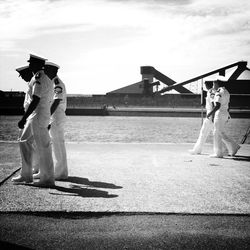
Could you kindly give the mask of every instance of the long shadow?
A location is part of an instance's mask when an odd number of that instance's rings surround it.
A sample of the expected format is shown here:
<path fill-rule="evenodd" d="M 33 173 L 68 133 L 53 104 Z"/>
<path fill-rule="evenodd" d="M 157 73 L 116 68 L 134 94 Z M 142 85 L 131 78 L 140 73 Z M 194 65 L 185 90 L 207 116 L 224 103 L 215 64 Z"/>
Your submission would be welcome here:
<path fill-rule="evenodd" d="M 220 159 L 226 160 L 230 160 L 241 161 L 245 161 L 250 162 L 250 156 L 238 155 L 234 155 L 236 156 L 225 156 L 222 158 Z M 216 166 L 216 164 L 210 164 L 212 167 L 212 165 Z M 217 166 L 219 166 L 218 164 Z"/>
<path fill-rule="evenodd" d="M 250 156 L 238 155 L 234 155 L 236 156 L 224 156 L 223 159 L 231 160 L 240 161 L 250 161 Z M 199 154 L 202 155 L 208 155 L 208 156 L 210 155 L 205 153 L 203 154 Z"/>
<path fill-rule="evenodd" d="M 250 161 L 250 156 L 237 155 L 231 158 L 234 160 L 239 161 Z"/>
<path fill-rule="evenodd" d="M 89 181 L 89 179 L 75 176 L 69 176 L 67 180 L 62 180 L 65 182 L 69 182 L 77 184 L 86 185 L 92 187 L 102 188 L 113 189 L 120 189 L 123 187 L 119 186 L 114 185 L 116 184 L 101 182 L 93 181 Z"/>
<path fill-rule="evenodd" d="M 57 185 L 50 187 L 40 187 L 35 185 L 35 183 L 33 184 L 25 183 L 21 183 L 17 185 L 22 185 L 34 187 L 42 189 L 45 189 L 56 190 L 64 193 L 54 193 L 50 192 L 50 194 L 54 195 L 67 196 L 79 196 L 85 198 L 89 197 L 90 199 L 91 197 L 98 198 L 114 198 L 119 196 L 114 194 L 110 194 L 106 191 L 103 191 L 95 189 L 84 188 L 79 185 L 74 185 L 70 184 L 70 187 L 57 186 Z"/>
<path fill-rule="evenodd" d="M 103 198 L 113 198 L 118 197 L 118 195 L 110 194 L 108 192 L 95 189 L 92 189 L 84 188 L 78 185 L 70 185 L 70 187 L 55 186 L 51 188 L 61 192 L 68 193 L 68 195 L 73 196 L 78 196 L 86 198 L 88 197 Z M 58 195 L 66 195 L 64 194 L 51 193 L 49 194 Z"/>

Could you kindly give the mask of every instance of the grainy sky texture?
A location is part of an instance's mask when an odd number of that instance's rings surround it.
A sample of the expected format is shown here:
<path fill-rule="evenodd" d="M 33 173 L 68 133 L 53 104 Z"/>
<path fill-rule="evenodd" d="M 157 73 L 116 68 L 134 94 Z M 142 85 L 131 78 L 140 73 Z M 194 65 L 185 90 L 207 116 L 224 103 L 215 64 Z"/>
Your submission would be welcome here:
<path fill-rule="evenodd" d="M 244 0 L 117 0 L 0 0 L 0 90 L 26 90 L 26 83 L 18 77 L 15 67 L 26 65 L 30 52 L 45 57 L 61 66 L 59 76 L 66 84 L 68 93 L 75 94 L 102 94 L 141 80 L 140 66 L 151 65 L 177 82 L 182 81 L 241 60 L 250 61 L 250 0 Z"/>

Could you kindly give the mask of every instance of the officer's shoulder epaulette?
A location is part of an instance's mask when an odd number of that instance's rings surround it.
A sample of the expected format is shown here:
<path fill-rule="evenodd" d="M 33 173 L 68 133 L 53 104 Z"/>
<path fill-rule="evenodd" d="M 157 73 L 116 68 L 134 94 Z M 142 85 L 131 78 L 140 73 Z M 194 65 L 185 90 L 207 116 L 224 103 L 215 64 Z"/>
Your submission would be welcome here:
<path fill-rule="evenodd" d="M 55 77 L 54 82 L 56 85 L 59 84 L 59 80 L 60 79 L 56 78 Z"/>
<path fill-rule="evenodd" d="M 63 87 L 57 86 L 54 87 L 54 91 L 57 95 L 58 94 L 62 93 L 63 89 L 61 88 Z"/>
<path fill-rule="evenodd" d="M 220 88 L 216 91 L 216 96 L 219 97 L 217 96 L 221 97 L 221 93 Z"/>
<path fill-rule="evenodd" d="M 40 71 L 39 73 L 38 71 L 35 76 L 36 81 L 37 80 L 40 79 L 41 75 Z"/>

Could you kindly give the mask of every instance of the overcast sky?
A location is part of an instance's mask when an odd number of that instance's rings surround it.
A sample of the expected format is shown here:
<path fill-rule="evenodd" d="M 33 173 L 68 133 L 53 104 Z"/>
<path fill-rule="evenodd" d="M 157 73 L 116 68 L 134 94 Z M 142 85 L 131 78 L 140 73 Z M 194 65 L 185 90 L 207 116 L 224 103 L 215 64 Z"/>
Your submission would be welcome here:
<path fill-rule="evenodd" d="M 115 89 L 137 82 L 141 80 L 140 66 L 151 65 L 177 82 L 182 81 L 241 60 L 250 61 L 250 0 L 245 0 L 0 0 L 0 90 L 26 90 L 26 83 L 19 78 L 15 68 L 26 64 L 30 52 L 45 57 L 61 66 L 59 77 L 66 83 L 68 94 L 104 94 Z"/>

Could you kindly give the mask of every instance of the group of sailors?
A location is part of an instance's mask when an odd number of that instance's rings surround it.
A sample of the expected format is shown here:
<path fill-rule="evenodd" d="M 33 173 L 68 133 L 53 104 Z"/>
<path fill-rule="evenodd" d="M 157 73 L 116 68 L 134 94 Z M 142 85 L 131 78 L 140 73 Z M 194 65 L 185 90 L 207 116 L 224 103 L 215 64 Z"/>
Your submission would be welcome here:
<path fill-rule="evenodd" d="M 20 131 L 18 140 L 21 157 L 21 161 L 22 165 L 20 175 L 11 179 L 13 183 L 33 183 L 34 186 L 49 187 L 54 186 L 56 180 L 64 180 L 68 178 L 68 171 L 66 151 L 64 137 L 64 126 L 66 119 L 66 92 L 65 85 L 58 76 L 59 65 L 48 61 L 44 58 L 30 53 L 29 64 L 16 69 L 22 79 L 28 83 L 28 88 L 25 96 L 24 105 L 24 114 L 18 124 Z"/>
<path fill-rule="evenodd" d="M 228 91 L 225 86 L 225 81 L 219 79 L 213 82 L 206 81 L 205 84 L 207 90 L 206 103 L 206 117 L 203 123 L 200 131 L 199 136 L 193 148 L 190 152 L 192 154 L 201 154 L 203 146 L 210 132 L 213 131 L 213 137 L 214 141 L 213 148 L 213 153 L 211 157 L 219 158 L 223 158 L 223 156 L 234 156 L 240 148 L 239 144 L 238 144 L 226 134 L 225 127 L 226 129 L 226 124 L 230 118 L 229 109 L 230 95 Z"/>
<path fill-rule="evenodd" d="M 56 64 L 48 61 L 46 59 L 36 55 L 30 54 L 29 64 L 25 66 L 17 68 L 16 70 L 24 81 L 28 82 L 28 89 L 25 96 L 24 105 L 24 114 L 18 125 L 20 132 L 18 139 L 22 163 L 21 172 L 19 176 L 12 178 L 13 183 L 33 183 L 33 185 L 47 187 L 54 186 L 56 180 L 64 180 L 68 178 L 68 170 L 64 137 L 64 126 L 66 118 L 66 90 L 64 84 L 57 75 L 60 67 Z M 230 94 L 225 87 L 225 82 L 218 80 L 212 83 L 207 81 L 205 84 L 207 89 L 206 106 L 207 114 L 202 126 L 198 139 L 190 153 L 193 154 L 201 154 L 203 146 L 210 132 L 213 131 L 214 138 L 213 157 L 221 158 L 226 155 L 234 156 L 240 148 L 238 144 L 226 135 L 225 129 L 225 125 L 229 118 L 229 114 L 228 110 L 230 98 Z"/>

